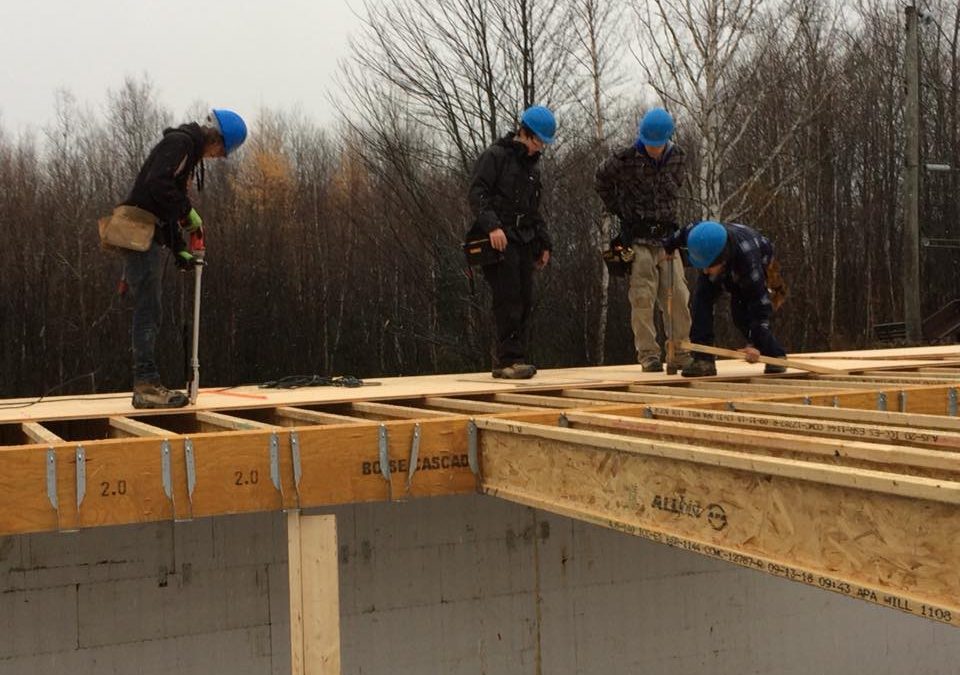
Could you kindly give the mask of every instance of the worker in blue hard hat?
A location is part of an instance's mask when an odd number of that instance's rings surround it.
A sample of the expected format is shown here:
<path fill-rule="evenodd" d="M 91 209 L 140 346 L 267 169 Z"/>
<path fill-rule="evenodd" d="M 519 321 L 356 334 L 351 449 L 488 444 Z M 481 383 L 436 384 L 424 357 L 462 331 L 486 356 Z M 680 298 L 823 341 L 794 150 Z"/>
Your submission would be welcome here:
<path fill-rule="evenodd" d="M 153 239 L 146 251 L 124 249 L 124 277 L 131 293 L 134 306 L 132 325 L 133 373 L 133 406 L 139 408 L 168 408 L 185 406 L 189 400 L 183 392 L 170 390 L 163 386 L 154 358 L 156 338 L 161 317 L 161 252 L 164 247 L 172 252 L 175 263 L 182 270 L 190 269 L 199 262 L 187 249 L 182 233 L 202 231 L 203 220 L 191 201 L 188 191 L 189 180 L 196 177 L 197 189 L 203 189 L 203 159 L 227 157 L 246 140 L 247 129 L 243 119 L 235 112 L 224 109 L 213 109 L 202 123 L 190 123 L 164 130 L 163 137 L 148 155 L 124 204 L 136 207 L 155 219 Z"/>
<path fill-rule="evenodd" d="M 671 258 L 676 250 L 685 245 L 691 265 L 700 270 L 692 298 L 692 324 L 689 339 L 695 344 L 714 346 L 714 304 L 725 289 L 731 295 L 731 313 L 734 324 L 749 343 L 743 350 L 748 361 L 755 362 L 759 355 L 782 358 L 786 353 L 771 331 L 771 316 L 786 297 L 786 288 L 779 273 L 779 265 L 775 259 L 773 244 L 756 230 L 741 224 L 725 224 L 715 221 L 708 220 L 689 225 L 663 240 L 664 258 Z M 716 375 L 715 356 L 694 351 L 692 362 L 681 371 L 683 376 L 692 377 Z M 764 373 L 781 373 L 786 370 L 783 366 L 767 364 Z"/>
<path fill-rule="evenodd" d="M 652 108 L 639 121 L 637 137 L 633 143 L 616 151 L 601 165 L 596 174 L 595 188 L 607 211 L 618 218 L 621 228 L 604 257 L 612 274 L 629 274 L 628 296 L 631 308 L 631 322 L 637 359 L 645 372 L 657 372 L 663 369 L 655 322 L 655 308 L 659 305 L 668 336 L 677 345 L 687 337 L 690 327 L 689 296 L 681 260 L 660 260 L 662 238 L 677 230 L 677 209 L 678 195 L 685 178 L 685 152 L 673 143 L 674 119 L 664 108 Z M 667 369 L 672 371 L 689 363 L 690 355 L 678 349 Z M 626 262 L 612 266 L 609 261 Z"/>
<path fill-rule="evenodd" d="M 492 307 L 496 334 L 492 374 L 494 378 L 525 379 L 535 376 L 536 367 L 529 363 L 527 351 L 529 317 L 532 305 L 534 271 L 542 269 L 549 263 L 552 245 L 545 222 L 540 213 L 541 179 L 539 160 L 545 147 L 554 142 L 557 125 L 554 114 L 547 107 L 535 105 L 522 112 L 518 128 L 495 142 L 482 153 L 475 164 L 468 194 L 469 207 L 475 217 L 466 239 L 488 238 L 497 258 L 481 268 L 492 293 Z"/>

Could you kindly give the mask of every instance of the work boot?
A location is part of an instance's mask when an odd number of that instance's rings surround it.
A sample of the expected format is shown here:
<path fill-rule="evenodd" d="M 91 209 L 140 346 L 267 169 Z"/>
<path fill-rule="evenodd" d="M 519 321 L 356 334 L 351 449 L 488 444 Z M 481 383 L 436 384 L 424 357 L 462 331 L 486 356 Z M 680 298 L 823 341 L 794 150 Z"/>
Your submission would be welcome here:
<path fill-rule="evenodd" d="M 772 364 L 766 364 L 764 370 L 764 374 L 780 374 L 786 372 L 787 368 L 785 366 Z"/>
<path fill-rule="evenodd" d="M 492 374 L 493 378 L 510 379 L 530 379 L 536 374 L 537 370 L 535 366 L 528 364 L 516 363 L 509 366 L 493 369 Z"/>
<path fill-rule="evenodd" d="M 186 406 L 189 402 L 188 397 L 182 392 L 168 389 L 160 383 L 139 383 L 134 386 L 132 401 L 132 406 L 139 409 L 162 408 L 176 408 Z"/>
<path fill-rule="evenodd" d="M 717 373 L 715 362 L 711 360 L 694 358 L 688 366 L 684 367 L 681 374 L 685 377 L 696 377 L 715 376 Z"/>
<path fill-rule="evenodd" d="M 640 362 L 643 372 L 661 372 L 663 369 L 663 365 L 659 357 L 655 355 L 650 355 L 642 358 Z"/>
<path fill-rule="evenodd" d="M 675 362 L 666 364 L 666 372 L 671 375 L 675 374 L 690 366 L 693 360 L 693 358 L 688 351 L 675 356 Z"/>

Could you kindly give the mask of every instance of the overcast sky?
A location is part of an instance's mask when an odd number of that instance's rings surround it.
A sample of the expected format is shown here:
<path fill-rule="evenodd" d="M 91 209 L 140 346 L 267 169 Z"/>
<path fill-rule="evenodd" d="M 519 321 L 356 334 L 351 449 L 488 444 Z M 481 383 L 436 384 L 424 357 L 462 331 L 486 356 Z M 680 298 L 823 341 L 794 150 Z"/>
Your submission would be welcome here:
<path fill-rule="evenodd" d="M 299 105 L 304 115 L 323 124 L 334 118 L 327 97 L 339 60 L 348 55 L 348 40 L 360 27 L 361 0 L 0 0 L 0 126 L 11 131 L 40 128 L 53 118 L 55 92 L 62 87 L 71 91 L 81 103 L 100 113 L 108 89 L 119 89 L 126 75 L 151 77 L 161 104 L 172 111 L 178 122 L 197 100 L 236 110 L 251 119 L 261 107 L 290 110 Z"/>

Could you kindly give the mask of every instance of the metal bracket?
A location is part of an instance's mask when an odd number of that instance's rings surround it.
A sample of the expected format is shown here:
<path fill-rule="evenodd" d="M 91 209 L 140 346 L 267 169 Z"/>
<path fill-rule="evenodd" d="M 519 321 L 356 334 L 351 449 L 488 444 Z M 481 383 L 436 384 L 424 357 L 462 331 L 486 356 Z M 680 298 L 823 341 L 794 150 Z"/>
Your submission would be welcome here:
<path fill-rule="evenodd" d="M 471 471 L 475 475 L 479 475 L 478 446 L 478 429 L 475 421 L 472 417 L 467 425 L 468 443 L 468 460 Z"/>
<path fill-rule="evenodd" d="M 56 471 L 56 451 L 51 447 L 47 449 L 46 472 L 46 479 L 47 495 L 53 509 L 59 511 L 58 503 Z"/>
<path fill-rule="evenodd" d="M 565 414 L 561 413 L 558 419 L 558 426 L 562 428 L 569 428 L 570 424 L 569 420 Z"/>
<path fill-rule="evenodd" d="M 807 396 L 804 396 L 803 401 L 803 405 L 809 406 L 812 405 L 812 401 L 811 397 Z"/>
<path fill-rule="evenodd" d="M 270 468 L 271 474 L 271 479 L 276 490 L 282 494 L 282 488 L 280 479 L 279 458 L 279 436 L 278 432 L 272 432 L 269 441 Z"/>
<path fill-rule="evenodd" d="M 903 413 L 907 412 L 907 392 L 902 390 L 898 392 L 898 406 L 899 412 Z"/>
<path fill-rule="evenodd" d="M 196 473 L 194 455 L 194 447 L 191 439 L 185 437 L 184 442 L 184 455 L 186 466 L 188 489 L 188 495 L 192 503 L 192 497 L 196 484 Z"/>
<path fill-rule="evenodd" d="M 173 497 L 172 488 L 171 459 L 171 447 L 168 439 L 164 439 L 161 443 L 161 474 L 163 490 L 168 499 L 172 501 Z"/>
<path fill-rule="evenodd" d="M 736 412 L 736 406 L 734 402 L 732 401 L 727 401 L 726 403 L 726 407 L 727 411 L 732 412 Z M 652 418 L 652 413 L 651 416 Z"/>
<path fill-rule="evenodd" d="M 78 511 L 85 497 L 86 487 L 85 451 L 82 445 L 78 445 L 76 449 L 76 482 L 77 504 Z"/>
<path fill-rule="evenodd" d="M 302 474 L 299 433 L 294 430 L 290 432 L 290 439 L 294 478 L 299 506 L 300 490 L 300 485 Z"/>
<path fill-rule="evenodd" d="M 948 389 L 948 415 L 952 417 L 956 417 L 958 412 L 958 402 L 957 389 L 953 387 Z"/>
<path fill-rule="evenodd" d="M 385 480 L 389 483 L 391 479 L 389 463 L 388 436 L 388 431 L 385 425 L 381 424 L 378 431 L 379 455 L 381 474 Z"/>
<path fill-rule="evenodd" d="M 389 494 L 389 500 L 393 501 L 393 494 L 390 467 L 389 464 L 389 454 L 388 431 L 384 424 L 380 424 L 378 429 L 379 455 L 381 474 L 387 483 Z"/>
<path fill-rule="evenodd" d="M 406 489 L 409 491 L 414 476 L 417 470 L 417 465 L 419 454 L 421 438 L 421 424 L 417 422 L 414 426 L 409 459 L 409 465 L 406 485 Z"/>
<path fill-rule="evenodd" d="M 834 396 L 832 400 L 832 405 L 835 409 L 840 407 L 840 403 L 839 396 Z"/>
<path fill-rule="evenodd" d="M 650 406 L 646 406 L 643 411 L 643 413 L 644 417 L 648 419 L 653 419 L 654 418 L 654 414 L 652 409 Z M 728 405 L 730 405 L 730 402 L 728 402 Z"/>
<path fill-rule="evenodd" d="M 882 411 L 887 411 L 887 397 L 885 392 L 879 392 L 877 396 L 877 410 Z"/>

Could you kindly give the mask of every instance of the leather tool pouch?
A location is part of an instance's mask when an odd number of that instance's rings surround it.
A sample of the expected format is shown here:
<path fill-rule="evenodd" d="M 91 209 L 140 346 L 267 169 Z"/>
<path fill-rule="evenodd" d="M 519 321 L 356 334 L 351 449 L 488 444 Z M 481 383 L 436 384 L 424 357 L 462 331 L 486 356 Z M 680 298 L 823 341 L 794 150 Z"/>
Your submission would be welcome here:
<path fill-rule="evenodd" d="M 157 218 L 152 213 L 134 206 L 124 205 L 117 205 L 111 215 L 98 220 L 98 226 L 102 249 L 110 250 L 120 248 L 143 252 L 150 248 L 153 238 Z"/>
<path fill-rule="evenodd" d="M 602 252 L 602 258 L 608 270 L 609 276 L 620 277 L 625 277 L 629 275 L 633 259 L 635 254 L 632 248 L 628 247 L 612 247 Z"/>
<path fill-rule="evenodd" d="M 485 238 L 467 241 L 463 246 L 464 255 L 469 266 L 483 266 L 497 263 L 504 259 L 503 253 L 493 248 L 489 238 Z"/>

